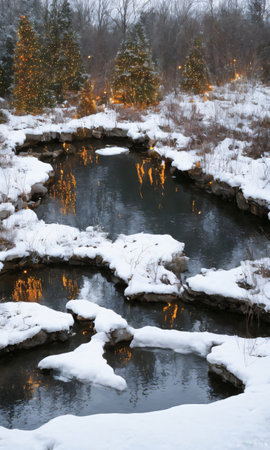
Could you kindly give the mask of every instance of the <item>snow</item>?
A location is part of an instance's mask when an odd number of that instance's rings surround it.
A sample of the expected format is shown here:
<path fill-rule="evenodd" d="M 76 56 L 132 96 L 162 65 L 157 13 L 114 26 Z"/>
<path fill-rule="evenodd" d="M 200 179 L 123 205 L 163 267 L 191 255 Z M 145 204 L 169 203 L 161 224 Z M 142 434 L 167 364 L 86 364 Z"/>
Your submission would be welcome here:
<path fill-rule="evenodd" d="M 100 149 L 96 150 L 96 153 L 103 156 L 112 156 L 124 153 L 128 153 L 129 151 L 129 149 L 128 148 L 118 147 L 107 147 L 103 149 Z"/>
<path fill-rule="evenodd" d="M 13 151 L 17 145 L 23 145 L 28 133 L 40 136 L 76 132 L 78 128 L 111 130 L 117 128 L 125 131 L 130 139 L 150 139 L 153 150 L 172 161 L 172 165 L 182 172 L 199 166 L 203 172 L 242 191 L 245 199 L 253 199 L 270 209 L 270 158 L 268 152 L 253 160 L 246 153 L 264 118 L 269 116 L 270 104 L 269 87 L 245 83 L 236 88 L 229 85 L 216 89 L 207 96 L 170 95 L 161 104 L 159 110 L 146 112 L 141 121 L 131 123 L 119 120 L 116 111 L 107 109 L 103 112 L 80 119 L 70 119 L 66 115 L 75 113 L 58 108 L 46 115 L 38 116 L 15 116 L 6 111 L 8 122 L 0 125 L 0 192 L 1 212 L 8 206 L 11 216 L 1 222 L 2 229 L 13 238 L 14 248 L 0 252 L 0 271 L 6 261 L 22 257 L 38 257 L 48 260 L 56 258 L 67 261 L 73 258 L 90 260 L 98 257 L 126 284 L 125 295 L 131 297 L 144 293 L 169 294 L 179 295 L 180 283 L 176 276 L 166 268 L 167 264 L 182 256 L 185 245 L 168 236 L 141 234 L 130 236 L 121 235 L 113 242 L 104 234 L 91 226 L 84 231 L 58 224 L 46 224 L 38 219 L 34 211 L 26 210 L 13 213 L 19 197 L 29 199 L 32 186 L 37 183 L 46 183 L 53 168 L 32 157 L 15 156 Z M 191 333 L 147 327 L 137 330 L 129 328 L 125 320 L 113 312 L 81 299 L 71 303 L 70 309 L 95 321 L 96 333 L 89 342 L 66 354 L 50 356 L 40 362 L 39 367 L 56 370 L 62 379 L 76 378 L 83 382 L 91 382 L 121 390 L 125 389 L 126 383 L 123 378 L 115 374 L 104 358 L 104 347 L 109 341 L 112 330 L 128 328 L 133 335 L 132 347 L 166 348 L 181 353 L 196 353 L 206 358 L 210 364 L 222 366 L 245 384 L 245 390 L 243 394 L 207 405 L 184 405 L 167 410 L 142 414 L 113 414 L 84 417 L 65 416 L 54 419 L 37 430 L 29 432 L 0 428 L 0 449 L 77 449 L 79 441 L 81 449 L 89 448 L 89 441 L 93 448 L 106 449 L 117 448 L 133 450 L 146 448 L 167 449 L 179 448 L 190 449 L 270 449 L 270 410 L 269 406 L 270 386 L 270 338 L 246 339 L 209 333 Z M 228 271 L 211 269 L 187 280 L 187 284 L 194 290 L 212 295 L 221 295 L 260 304 L 269 312 L 270 306 L 270 278 L 263 272 L 270 269 L 270 259 L 266 258 L 259 261 L 242 263 L 240 267 Z M 54 328 L 69 329 L 73 322 L 72 315 L 57 312 L 36 304 L 6 303 L 0 305 L 1 319 L 0 344 L 2 348 L 33 336 L 42 329 L 49 332 L 58 331 Z M 207 149 L 191 147 L 196 131 L 191 127 L 196 121 L 206 127 L 224 127 L 224 137 L 209 143 Z M 178 109 L 179 117 L 173 117 L 168 114 L 172 101 Z M 247 291 L 243 282 L 251 286 Z"/>
<path fill-rule="evenodd" d="M 61 331 L 68 331 L 74 322 L 72 316 L 66 313 L 56 311 L 41 305 L 34 303 L 19 302 L 19 303 L 8 302 L 0 304 L 0 349 L 4 349 L 10 345 L 15 345 L 23 342 L 35 336 L 42 330 L 48 333 L 51 333 Z"/>
<path fill-rule="evenodd" d="M 270 273 L 270 258 L 264 258 L 260 260 L 242 262 L 239 267 L 228 270 L 203 269 L 201 274 L 199 274 L 186 280 L 187 288 L 197 292 L 203 292 L 209 295 L 226 297 L 241 301 L 247 301 L 251 304 L 258 304 L 266 311 L 270 311 L 270 284 L 268 272 Z"/>
<path fill-rule="evenodd" d="M 89 449 L 89 438 L 92 448 L 104 449 L 119 448 L 128 450 L 141 448 L 172 449 L 176 448 L 212 450 L 219 448 L 226 450 L 251 448 L 257 450 L 269 448 L 270 436 L 270 429 L 267 425 L 270 419 L 269 399 L 270 391 L 270 338 L 247 339 L 218 335 L 211 333 L 191 333 L 172 330 L 163 330 L 153 327 L 146 327 L 139 330 L 134 330 L 133 346 L 166 348 L 184 353 L 195 352 L 206 357 L 211 364 L 223 365 L 247 385 L 244 393 L 224 400 L 204 405 L 182 405 L 166 410 L 140 414 L 103 414 L 84 417 L 62 416 L 52 420 L 38 429 L 31 431 L 9 430 L 0 427 L 1 447 L 8 450 L 14 448 L 44 450 L 48 448 L 71 450 L 78 448 L 78 440 L 82 449 Z M 88 344 L 84 344 L 73 352 L 46 358 L 39 364 L 40 368 L 57 368 L 61 377 L 79 376 L 83 381 L 92 381 L 124 390 L 125 381 L 114 373 L 102 357 L 104 343 L 106 339 L 104 333 L 97 333 Z"/>
<path fill-rule="evenodd" d="M 33 157 L 20 157 L 14 155 L 12 158 L 12 164 L 6 167 L 0 167 L 0 201 L 7 201 L 16 202 L 19 196 L 25 195 L 28 199 L 32 186 L 37 183 L 45 183 L 48 179 L 50 174 L 53 170 L 51 165 L 44 163 Z"/>
<path fill-rule="evenodd" d="M 120 315 L 109 309 L 100 306 L 87 300 L 78 299 L 69 301 L 66 306 L 67 310 L 73 313 L 86 319 L 93 320 L 95 330 L 98 334 L 102 332 L 108 334 L 115 330 L 123 329 L 127 329 L 128 325 L 125 319 L 123 319 Z"/>
<path fill-rule="evenodd" d="M 184 250 L 184 244 L 177 241 L 168 235 L 153 235 L 141 233 L 128 236 L 121 235 L 113 242 L 107 238 L 106 234 L 91 227 L 82 232 L 75 228 L 58 224 L 47 224 L 37 218 L 36 214 L 30 210 L 21 210 L 3 221 L 3 229 L 15 233 L 13 239 L 14 247 L 6 251 L 0 252 L 0 262 L 25 257 L 39 257 L 48 260 L 57 258 L 63 261 L 68 261 L 72 258 L 93 260 L 98 256 L 102 258 L 104 265 L 109 267 L 115 275 L 128 285 L 124 292 L 127 297 L 144 293 L 169 294 L 179 295 L 180 282 L 174 273 L 164 267 L 175 259 L 181 258 Z"/>
<path fill-rule="evenodd" d="M 154 150 L 162 156 L 170 159 L 173 166 L 182 171 L 186 171 L 198 165 L 205 173 L 213 176 L 214 180 L 223 181 L 234 187 L 239 187 L 246 199 L 254 199 L 270 209 L 270 158 L 268 153 L 263 154 L 257 159 L 252 159 L 244 153 L 249 148 L 254 137 L 255 141 L 262 129 L 261 123 L 269 116 L 270 104 L 269 87 L 243 82 L 236 84 L 229 84 L 222 87 L 215 87 L 213 91 L 206 96 L 200 95 L 194 96 L 186 94 L 179 95 L 169 94 L 155 111 L 149 110 L 145 112 L 140 122 L 119 121 L 117 112 L 111 109 L 79 119 L 69 118 L 77 112 L 73 108 L 66 109 L 56 108 L 47 114 L 36 116 L 15 116 L 4 110 L 9 122 L 0 125 L 0 133 L 3 143 L 0 155 L 9 161 L 10 167 L 2 167 L 2 175 L 0 179 L 0 189 L 10 200 L 15 201 L 17 196 L 30 193 L 30 184 L 45 182 L 51 169 L 33 158 L 19 158 L 14 156 L 12 152 L 16 145 L 21 145 L 25 142 L 27 133 L 45 137 L 53 133 L 55 137 L 63 133 L 73 133 L 80 129 L 97 129 L 110 131 L 115 128 L 125 131 L 132 140 L 145 139 L 152 141 Z M 217 144 L 208 142 L 206 152 L 204 147 L 192 148 L 192 140 L 200 130 L 200 126 L 216 128 L 215 137 L 219 136 L 218 126 L 225 130 L 223 139 L 219 137 Z M 101 149 L 102 155 L 119 154 L 116 149 Z M 18 172 L 18 181 L 15 179 Z"/>
<path fill-rule="evenodd" d="M 66 381 L 75 378 L 80 381 L 86 383 L 91 382 L 120 390 L 126 389 L 126 383 L 123 378 L 114 374 L 113 370 L 107 363 L 103 356 L 104 350 L 104 346 L 111 341 L 112 334 L 116 337 L 115 341 L 132 336 L 130 329 L 125 319 L 113 311 L 99 306 L 86 300 L 70 300 L 66 306 L 67 310 L 80 317 L 94 321 L 94 329 L 97 334 L 92 337 L 90 342 L 82 345 L 73 351 L 68 353 L 58 355 L 48 356 L 39 363 L 38 367 L 41 369 L 53 369 L 60 375 L 60 379 Z"/>
<path fill-rule="evenodd" d="M 107 363 L 103 357 L 104 347 L 108 339 L 107 335 L 103 332 L 99 332 L 91 338 L 90 342 L 79 346 L 74 351 L 58 355 L 49 356 L 40 361 L 38 367 L 43 370 L 46 369 L 53 369 L 59 374 L 62 381 L 67 381 L 73 378 L 85 383 L 90 383 L 90 382 L 114 388 L 121 391 L 126 388 L 126 381 L 120 376 L 116 375 L 111 367 Z"/>

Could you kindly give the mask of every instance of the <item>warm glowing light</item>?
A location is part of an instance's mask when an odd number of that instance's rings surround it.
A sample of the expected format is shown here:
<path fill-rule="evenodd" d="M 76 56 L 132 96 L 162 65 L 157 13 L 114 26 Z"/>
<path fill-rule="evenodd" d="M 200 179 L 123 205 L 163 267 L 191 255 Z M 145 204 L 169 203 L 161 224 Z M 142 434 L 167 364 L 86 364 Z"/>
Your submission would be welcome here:
<path fill-rule="evenodd" d="M 163 309 L 163 310 L 165 313 L 164 319 L 164 323 L 168 325 L 172 328 L 173 328 L 173 324 L 175 319 L 176 319 L 178 310 L 178 305 L 176 304 L 168 303 Z"/>
<path fill-rule="evenodd" d="M 153 184 L 152 169 L 153 168 L 149 168 L 148 173 L 151 186 Z"/>
<path fill-rule="evenodd" d="M 67 298 L 71 300 L 72 298 L 72 300 L 76 299 L 78 294 L 79 290 L 78 284 L 76 280 L 69 278 L 68 279 L 65 273 L 64 273 L 62 277 L 62 282 L 63 286 L 66 290 L 67 294 Z"/>
<path fill-rule="evenodd" d="M 182 66 L 180 64 L 178 67 L 178 70 L 181 70 L 182 68 Z"/>
<path fill-rule="evenodd" d="M 16 281 L 13 292 L 12 296 L 13 296 L 14 301 L 19 302 L 17 301 L 36 302 L 42 298 L 42 284 L 41 279 L 37 278 L 34 277 L 36 276 L 29 276 L 25 279 L 20 278 Z"/>
<path fill-rule="evenodd" d="M 161 170 L 159 174 L 160 176 L 161 186 L 163 190 L 164 188 L 166 178 L 165 173 L 166 166 L 165 162 L 162 162 L 161 166 Z"/>
<path fill-rule="evenodd" d="M 114 349 L 114 355 L 117 359 L 118 363 L 119 363 L 123 366 L 127 365 L 131 359 L 132 355 L 132 353 L 129 347 L 127 346 L 123 347 Z"/>
<path fill-rule="evenodd" d="M 76 215 L 76 180 L 71 170 L 69 173 L 64 173 L 64 171 L 61 167 L 60 172 L 60 177 L 57 184 L 52 187 L 51 197 L 55 198 L 59 198 L 63 206 L 60 208 L 60 213 L 65 215 L 70 213 Z"/>
<path fill-rule="evenodd" d="M 230 82 L 235 82 L 241 79 L 242 78 L 240 74 L 236 72 L 234 78 L 232 78 L 231 77 Z"/>

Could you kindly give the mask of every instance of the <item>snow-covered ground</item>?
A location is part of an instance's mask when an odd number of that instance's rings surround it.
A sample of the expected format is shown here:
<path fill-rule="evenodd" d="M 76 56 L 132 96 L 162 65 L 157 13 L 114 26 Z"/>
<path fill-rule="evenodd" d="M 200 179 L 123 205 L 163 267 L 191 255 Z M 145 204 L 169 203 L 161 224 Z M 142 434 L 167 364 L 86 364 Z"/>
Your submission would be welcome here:
<path fill-rule="evenodd" d="M 270 156 L 262 149 L 256 160 L 250 157 L 252 147 L 260 141 L 259 129 L 269 132 L 270 88 L 247 84 L 223 86 L 204 96 L 169 96 L 156 108 L 147 112 L 138 123 L 118 120 L 118 113 L 112 109 L 81 119 L 64 118 L 64 109 L 57 109 L 44 115 L 19 117 L 8 113 L 8 123 L 0 125 L 0 215 L 2 231 L 13 247 L 0 250 L 0 271 L 6 261 L 27 256 L 35 256 L 42 259 L 100 259 L 127 285 L 125 296 L 130 297 L 145 293 L 179 295 L 179 280 L 165 265 L 182 256 L 184 245 L 167 236 L 143 235 L 121 236 L 113 243 L 105 234 L 91 227 L 82 232 L 74 228 L 55 224 L 46 225 L 31 210 L 14 211 L 14 206 L 22 207 L 18 200 L 26 201 L 30 199 L 32 186 L 37 183 L 46 183 L 53 168 L 31 156 L 25 157 L 15 156 L 13 151 L 17 145 L 23 145 L 29 135 L 35 135 L 37 141 L 74 133 L 79 129 L 111 130 L 118 129 L 134 140 L 149 138 L 156 153 L 172 160 L 172 165 L 184 172 L 197 167 L 217 180 L 240 189 L 246 199 L 251 198 L 270 210 Z M 117 449 L 171 449 L 176 448 L 193 449 L 270 449 L 270 338 L 247 339 L 204 333 L 191 333 L 147 327 L 138 330 L 132 329 L 133 339 L 132 346 L 168 348 L 181 353 L 194 352 L 206 357 L 211 366 L 221 368 L 231 373 L 246 386 L 243 394 L 207 405 L 185 405 L 162 411 L 143 414 L 113 414 L 84 417 L 65 416 L 56 418 L 37 430 L 27 431 L 0 429 L 0 449 L 78 449 Z M 103 316 L 109 313 L 97 309 L 88 316 L 94 321 L 97 333 L 88 344 L 84 344 L 71 353 L 49 357 L 40 362 L 41 368 L 59 368 L 63 378 L 76 377 L 82 381 L 98 382 L 120 389 L 125 388 L 125 380 L 115 374 L 103 357 L 104 346 L 108 341 L 111 320 L 123 325 L 123 319 L 110 316 L 107 323 Z M 269 311 L 269 274 L 264 278 L 263 271 L 270 267 L 268 258 L 263 265 L 261 273 L 257 274 L 252 265 L 227 271 L 207 271 L 187 281 L 207 290 L 228 289 L 240 299 L 246 289 L 237 283 L 243 280 L 250 285 L 254 302 L 263 302 Z M 4 326 L 9 327 L 4 332 L 3 342 L 12 342 L 20 331 L 24 334 L 42 326 L 32 311 L 29 319 L 24 311 L 8 316 L 3 312 Z M 204 134 L 206 129 L 212 130 L 212 140 Z M 202 144 L 198 143 L 198 130 L 203 135 Z M 84 315 L 78 304 L 77 315 Z M 23 308 L 21 302 L 13 307 Z M 20 329 L 22 322 L 28 327 Z M 53 318 L 47 326 L 53 326 Z M 46 322 L 46 313 L 41 319 Z"/>
<path fill-rule="evenodd" d="M 135 297 L 149 293 L 178 296 L 180 291 L 180 281 L 173 272 L 165 267 L 167 263 L 177 262 L 183 258 L 184 244 L 177 241 L 168 235 L 153 235 L 141 233 L 128 236 L 121 235 L 113 242 L 107 238 L 106 234 L 89 226 L 84 233 L 75 228 L 58 224 L 46 224 L 38 218 L 32 210 L 26 209 L 13 214 L 2 222 L 2 227 L 7 236 L 12 234 L 13 247 L 7 250 L 0 251 L 0 264 L 13 260 L 26 257 L 39 258 L 46 262 L 52 260 L 68 261 L 72 259 L 89 262 L 97 260 L 99 265 L 110 268 L 114 275 L 127 285 L 124 293 L 128 297 Z"/>
<path fill-rule="evenodd" d="M 225 182 L 230 186 L 240 188 L 246 199 L 254 199 L 266 208 L 270 209 L 270 155 L 264 149 L 269 139 L 270 87 L 241 83 L 233 83 L 216 89 L 207 95 L 195 96 L 186 95 L 176 96 L 171 94 L 156 108 L 145 113 L 139 122 L 118 121 L 118 113 L 111 109 L 80 119 L 64 118 L 65 111 L 58 108 L 42 116 L 14 116 L 7 112 L 9 120 L 6 124 L 0 125 L 1 159 L 0 195 L 3 201 L 14 201 L 15 195 L 29 194 L 29 183 L 45 182 L 51 167 L 38 162 L 33 158 L 15 158 L 11 150 L 24 143 L 28 134 L 44 140 L 51 135 L 55 137 L 74 133 L 79 129 L 110 131 L 114 129 L 122 130 L 133 140 L 147 138 L 153 142 L 153 149 L 163 157 L 171 158 L 173 165 L 183 172 L 199 166 L 204 173 L 212 175 L 214 180 Z M 250 157 L 255 147 L 257 159 Z M 198 143 L 198 138 L 203 142 Z"/>
<path fill-rule="evenodd" d="M 203 293 L 212 296 L 219 296 L 227 298 L 232 298 L 240 302 L 248 302 L 252 305 L 257 304 L 268 313 L 270 310 L 270 258 L 262 258 L 264 259 L 253 261 L 244 261 L 239 267 L 228 270 L 202 269 L 202 273 L 190 278 L 186 279 L 187 288 L 193 291 Z"/>
<path fill-rule="evenodd" d="M 144 448 L 171 449 L 175 448 L 194 449 L 243 449 L 250 448 L 257 450 L 270 448 L 270 410 L 269 406 L 270 384 L 270 338 L 247 339 L 218 335 L 211 333 L 192 333 L 173 330 L 163 330 L 153 327 L 146 327 L 138 330 L 132 329 L 134 337 L 131 347 L 157 347 L 170 349 L 182 353 L 194 352 L 207 358 L 211 366 L 225 369 L 245 385 L 244 393 L 224 400 L 205 405 L 183 405 L 162 411 L 140 414 L 110 414 L 85 417 L 63 416 L 52 420 L 37 430 L 30 431 L 8 430 L 0 427 L 0 448 L 7 449 L 14 448 L 44 450 L 50 448 L 59 449 L 78 449 L 78 442 L 81 449 L 133 449 Z M 60 379 L 67 381 L 72 375 L 84 382 L 98 382 L 120 390 L 126 388 L 125 380 L 115 374 L 102 357 L 107 334 L 101 331 L 91 339 L 90 343 L 82 345 L 72 353 L 47 357 L 38 366 L 42 368 L 50 368 L 54 366 L 61 369 Z M 112 316 L 111 326 L 107 313 L 107 325 L 111 331 L 116 318 Z M 77 310 L 78 313 L 85 313 L 85 303 L 81 303 Z"/>

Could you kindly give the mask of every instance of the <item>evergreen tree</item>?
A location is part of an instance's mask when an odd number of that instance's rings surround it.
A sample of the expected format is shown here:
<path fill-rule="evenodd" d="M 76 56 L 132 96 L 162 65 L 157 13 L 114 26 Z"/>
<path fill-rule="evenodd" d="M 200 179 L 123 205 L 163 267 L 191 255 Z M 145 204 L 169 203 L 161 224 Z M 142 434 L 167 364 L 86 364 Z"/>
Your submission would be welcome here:
<path fill-rule="evenodd" d="M 201 38 L 197 37 L 194 41 L 184 67 L 182 77 L 181 86 L 184 91 L 191 92 L 195 94 L 199 94 L 205 92 L 208 88 L 207 78 L 206 73 L 206 66 L 203 54 L 203 50 Z"/>
<path fill-rule="evenodd" d="M 9 36 L 6 40 L 5 45 L 5 51 L 2 56 L 2 60 L 0 66 L 0 96 L 6 97 L 9 93 L 11 86 L 13 82 L 14 60 L 14 45 L 13 41 Z"/>
<path fill-rule="evenodd" d="M 114 101 L 128 105 L 138 105 L 143 107 L 157 103 L 160 80 L 154 65 L 149 47 L 145 38 L 142 27 L 139 24 L 134 27 L 133 33 L 132 31 L 123 42 L 115 60 L 115 72 L 112 86 Z"/>
<path fill-rule="evenodd" d="M 46 102 L 46 89 L 43 71 L 41 52 L 35 33 L 26 17 L 22 15 L 18 31 L 18 41 L 15 49 L 14 66 L 15 74 L 14 97 L 14 101 L 17 112 L 32 113 L 38 112 L 43 107 Z"/>
<path fill-rule="evenodd" d="M 96 113 L 96 105 L 95 101 L 93 97 L 93 86 L 90 80 L 86 80 L 83 85 L 80 91 L 80 97 L 78 109 L 78 117 L 82 117 Z"/>
<path fill-rule="evenodd" d="M 72 15 L 70 6 L 68 1 L 64 0 L 61 3 L 57 0 L 53 0 L 48 16 L 45 22 L 45 32 L 46 36 L 44 40 L 44 50 L 47 76 L 51 81 L 51 90 L 58 101 L 62 101 L 67 91 L 78 91 L 82 81 L 82 72 L 81 57 L 76 37 L 72 27 Z"/>

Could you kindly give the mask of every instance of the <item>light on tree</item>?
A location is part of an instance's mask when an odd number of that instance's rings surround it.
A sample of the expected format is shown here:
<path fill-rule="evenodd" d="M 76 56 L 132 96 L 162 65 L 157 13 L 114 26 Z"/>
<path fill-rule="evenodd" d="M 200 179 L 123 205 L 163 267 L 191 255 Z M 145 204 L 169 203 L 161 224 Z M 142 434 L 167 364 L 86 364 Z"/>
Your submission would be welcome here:
<path fill-rule="evenodd" d="M 183 70 L 182 75 L 181 86 L 183 90 L 191 93 L 198 94 L 205 93 L 208 89 L 208 85 L 206 73 L 206 66 L 203 54 L 203 50 L 201 38 L 197 37 L 194 41 L 189 54 L 186 60 Z"/>
<path fill-rule="evenodd" d="M 15 79 L 14 92 L 14 101 L 17 113 L 35 113 L 41 110 L 45 103 L 46 90 L 45 85 L 45 79 L 43 75 L 41 51 L 35 33 L 26 17 L 22 15 L 18 31 L 18 41 L 15 49 L 14 62 Z"/>
<path fill-rule="evenodd" d="M 137 24 L 133 30 L 126 38 L 123 42 L 115 60 L 115 73 L 112 87 L 113 93 L 113 101 L 116 103 L 124 103 L 124 105 L 145 107 L 156 103 L 158 98 L 158 94 L 160 83 L 159 77 L 153 62 L 150 50 L 149 48 L 141 26 Z"/>

